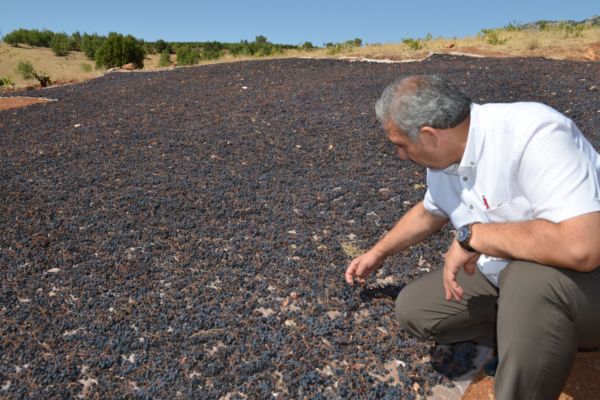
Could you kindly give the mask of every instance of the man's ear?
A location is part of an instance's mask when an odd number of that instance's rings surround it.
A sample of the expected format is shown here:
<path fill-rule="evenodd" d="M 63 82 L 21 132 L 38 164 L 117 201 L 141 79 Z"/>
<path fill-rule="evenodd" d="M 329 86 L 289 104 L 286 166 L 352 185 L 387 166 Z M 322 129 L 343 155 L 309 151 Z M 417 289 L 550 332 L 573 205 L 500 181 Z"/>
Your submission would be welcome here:
<path fill-rule="evenodd" d="M 420 135 L 423 141 L 423 143 L 425 143 L 433 147 L 437 147 L 439 143 L 440 139 L 440 135 L 439 130 L 436 129 L 429 126 L 423 126 L 420 131 Z"/>

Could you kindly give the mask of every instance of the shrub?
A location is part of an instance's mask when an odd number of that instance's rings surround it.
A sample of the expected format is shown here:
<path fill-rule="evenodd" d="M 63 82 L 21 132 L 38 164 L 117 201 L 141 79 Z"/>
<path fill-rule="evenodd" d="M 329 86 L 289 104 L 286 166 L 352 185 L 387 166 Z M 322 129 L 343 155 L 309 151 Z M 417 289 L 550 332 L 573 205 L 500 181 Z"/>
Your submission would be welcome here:
<path fill-rule="evenodd" d="M 20 30 L 14 30 L 7 34 L 3 37 L 3 41 L 8 44 L 15 46 L 18 46 L 19 43 L 25 43 L 26 41 L 25 36 L 26 38 L 26 30 L 22 29 L 18 29 Z"/>
<path fill-rule="evenodd" d="M 338 54 L 344 50 L 344 46 L 340 43 L 334 43 L 328 42 L 327 44 L 326 42 L 327 54 L 332 55 Z"/>
<path fill-rule="evenodd" d="M 57 33 L 54 34 L 51 42 L 51 46 L 52 50 L 56 56 L 64 56 L 68 55 L 70 50 L 71 46 L 70 38 L 64 33 Z"/>
<path fill-rule="evenodd" d="M 421 39 L 403 38 L 401 41 L 405 44 L 412 50 L 419 50 L 423 48 L 423 45 Z"/>
<path fill-rule="evenodd" d="M 145 54 L 156 54 L 157 52 L 155 47 L 153 43 L 149 42 L 143 42 L 143 47 Z"/>
<path fill-rule="evenodd" d="M 80 32 L 77 31 L 72 34 L 71 35 L 69 39 L 69 49 L 73 51 L 81 51 L 81 44 L 82 38 Z"/>
<path fill-rule="evenodd" d="M 16 68 L 16 72 L 21 75 L 24 79 L 32 79 L 34 76 L 35 69 L 30 61 L 20 61 L 17 66 Z"/>
<path fill-rule="evenodd" d="M 81 39 L 81 49 L 89 60 L 94 60 L 96 52 L 102 45 L 106 39 L 106 37 L 100 36 L 95 33 L 91 35 L 84 33 Z"/>
<path fill-rule="evenodd" d="M 41 86 L 44 87 L 48 86 L 51 82 L 50 78 L 46 73 L 36 71 L 30 61 L 20 61 L 16 67 L 16 71 L 25 79 L 30 79 L 34 78 L 38 80 Z"/>
<path fill-rule="evenodd" d="M 494 29 L 482 29 L 478 36 L 483 39 L 487 43 L 491 45 L 501 45 L 505 44 L 508 40 L 509 39 L 500 39 L 498 33 L 498 31 Z"/>
<path fill-rule="evenodd" d="M 301 46 L 302 50 L 309 51 L 314 49 L 315 48 L 312 43 L 313 42 L 307 41 Z"/>
<path fill-rule="evenodd" d="M 520 31 L 524 30 L 523 29 L 523 26 L 518 24 L 515 20 L 514 22 L 511 22 L 504 27 L 505 30 L 509 32 Z"/>
<path fill-rule="evenodd" d="M 170 55 L 168 51 L 167 52 L 165 48 L 160 54 L 159 62 L 158 63 L 158 67 L 167 67 L 171 65 Z"/>
<path fill-rule="evenodd" d="M 247 40 L 243 40 L 239 42 L 241 43 L 236 43 L 229 46 L 228 50 L 230 54 L 234 56 L 243 55 L 251 55 L 254 53 L 252 49 L 252 44 L 248 43 L 248 41 Z"/>
<path fill-rule="evenodd" d="M 176 55 L 177 65 L 192 65 L 198 63 L 201 57 L 199 51 L 190 45 L 186 44 L 185 45 L 181 45 L 177 47 Z"/>
<path fill-rule="evenodd" d="M 280 44 L 275 44 L 268 42 L 264 36 L 258 36 L 254 42 L 249 42 L 246 40 L 242 40 L 238 43 L 230 44 L 225 44 L 217 42 L 204 43 L 202 47 L 213 46 L 213 49 L 219 48 L 219 55 L 222 55 L 225 49 L 233 56 L 243 55 L 266 56 L 274 54 L 282 53 L 284 49 L 300 48 L 299 46 Z M 312 47 L 312 43 L 306 42 L 307 43 Z"/>
<path fill-rule="evenodd" d="M 223 54 L 224 49 L 224 45 L 222 43 L 215 41 L 211 42 L 208 42 L 203 45 L 202 49 L 201 58 L 207 60 L 212 60 L 220 58 Z"/>
<path fill-rule="evenodd" d="M 353 40 L 348 40 L 342 43 L 337 42 L 337 43 L 328 42 L 324 44 L 327 49 L 327 54 L 332 55 L 339 54 L 337 53 L 348 51 L 359 45 L 362 45 L 362 39 L 355 39 Z"/>
<path fill-rule="evenodd" d="M 144 53 L 143 44 L 131 35 L 124 36 L 117 33 L 111 32 L 100 48 L 95 53 L 96 66 L 99 68 L 104 67 L 108 68 L 119 67 L 128 63 L 133 63 L 138 68 L 143 68 Z"/>
<path fill-rule="evenodd" d="M 571 36 L 574 37 L 582 37 L 583 35 L 583 30 L 585 29 L 585 25 L 581 23 L 579 24 L 575 24 L 566 22 L 562 22 L 558 25 L 558 29 L 564 31 L 564 37 L 567 38 Z"/>
<path fill-rule="evenodd" d="M 160 39 L 159 39 L 154 43 L 154 47 L 157 52 L 161 54 L 166 50 L 167 50 L 167 44 L 164 40 Z"/>
<path fill-rule="evenodd" d="M 541 31 L 545 31 L 549 30 L 550 26 L 551 26 L 549 22 L 550 21 L 543 20 L 539 20 L 541 21 L 537 21 L 536 24 Z"/>
<path fill-rule="evenodd" d="M 10 89 L 14 88 L 15 84 L 10 78 L 0 78 L 0 88 L 5 89 Z"/>
<path fill-rule="evenodd" d="M 13 31 L 3 37 L 3 41 L 9 44 L 16 46 L 19 44 L 27 44 L 31 46 L 40 47 L 50 47 L 50 43 L 54 35 L 54 33 L 48 30 L 44 30 L 40 31 L 36 29 L 29 30 L 21 28 Z"/>

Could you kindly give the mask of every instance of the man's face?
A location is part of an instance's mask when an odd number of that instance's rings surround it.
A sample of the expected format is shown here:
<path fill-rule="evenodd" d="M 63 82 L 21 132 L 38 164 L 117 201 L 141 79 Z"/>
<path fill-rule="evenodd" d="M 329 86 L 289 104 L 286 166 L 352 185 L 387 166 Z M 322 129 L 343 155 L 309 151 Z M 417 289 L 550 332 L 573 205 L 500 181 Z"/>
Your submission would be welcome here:
<path fill-rule="evenodd" d="M 393 123 L 389 122 L 383 126 L 388 136 L 389 141 L 394 143 L 396 155 L 403 160 L 409 160 L 421 166 L 434 169 L 442 169 L 448 166 L 440 162 L 440 158 L 437 154 L 437 149 L 432 145 L 431 141 L 423 137 L 424 133 L 420 134 L 416 141 L 411 141 L 408 136 L 398 129 Z"/>

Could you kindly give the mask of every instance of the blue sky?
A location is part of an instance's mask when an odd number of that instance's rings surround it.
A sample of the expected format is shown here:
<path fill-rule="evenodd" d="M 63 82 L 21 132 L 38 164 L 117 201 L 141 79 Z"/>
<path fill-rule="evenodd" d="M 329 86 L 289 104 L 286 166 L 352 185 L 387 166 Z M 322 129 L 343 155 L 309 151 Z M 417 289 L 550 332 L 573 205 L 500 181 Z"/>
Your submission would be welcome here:
<path fill-rule="evenodd" d="M 497 2 L 481 0 L 450 1 L 436 0 L 372 0 L 368 1 L 336 0 L 248 0 L 185 1 L 181 0 L 145 1 L 123 0 L 44 0 L 2 0 L 0 11 L 0 33 L 5 34 L 17 28 L 42 29 L 70 33 L 76 31 L 103 34 L 114 31 L 150 41 L 161 38 L 168 41 L 208 41 L 237 42 L 243 39 L 252 41 L 258 35 L 264 35 L 273 43 L 299 44 L 310 40 L 314 45 L 360 38 L 366 43 L 382 43 L 399 42 L 403 37 L 419 38 L 431 33 L 434 37 L 441 36 L 448 38 L 474 36 L 483 28 L 503 27 L 510 22 L 531 22 L 539 20 L 585 19 L 600 14 L 600 3 L 596 0 L 504 0 Z"/>

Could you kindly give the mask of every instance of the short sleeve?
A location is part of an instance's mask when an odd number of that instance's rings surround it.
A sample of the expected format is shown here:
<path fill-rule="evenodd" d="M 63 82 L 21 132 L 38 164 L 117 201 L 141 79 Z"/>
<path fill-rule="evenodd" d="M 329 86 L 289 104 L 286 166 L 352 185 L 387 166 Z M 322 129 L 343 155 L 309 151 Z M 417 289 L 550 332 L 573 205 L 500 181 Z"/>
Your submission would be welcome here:
<path fill-rule="evenodd" d="M 554 222 L 559 222 L 580 215 L 600 210 L 600 187 L 598 181 L 597 161 L 598 155 L 570 121 L 566 119 L 562 121 L 556 121 L 547 124 L 540 128 L 531 138 L 524 149 L 518 171 L 518 182 L 533 210 L 534 218 L 545 219 Z"/>
<path fill-rule="evenodd" d="M 437 205 L 433 199 L 433 198 L 429 189 L 428 189 L 424 197 L 423 204 L 426 211 L 430 212 L 430 213 L 441 217 L 448 218 L 448 217 Z"/>

